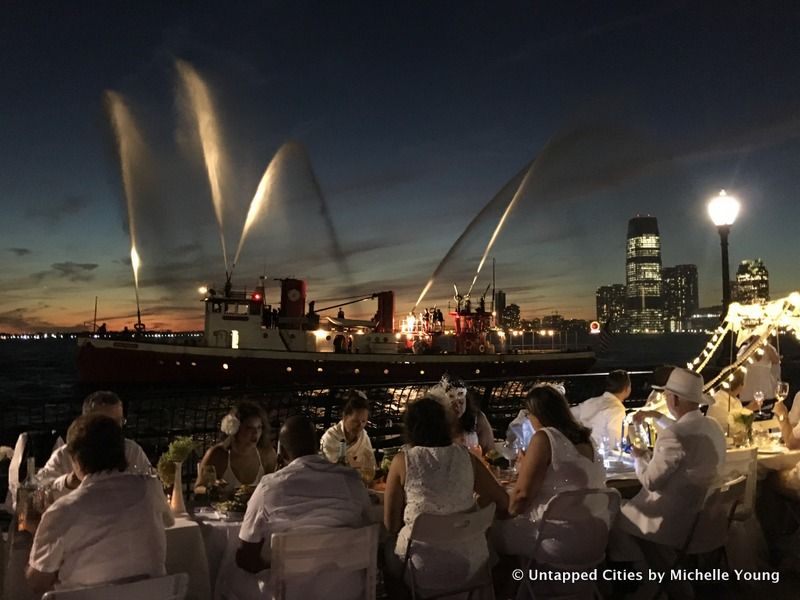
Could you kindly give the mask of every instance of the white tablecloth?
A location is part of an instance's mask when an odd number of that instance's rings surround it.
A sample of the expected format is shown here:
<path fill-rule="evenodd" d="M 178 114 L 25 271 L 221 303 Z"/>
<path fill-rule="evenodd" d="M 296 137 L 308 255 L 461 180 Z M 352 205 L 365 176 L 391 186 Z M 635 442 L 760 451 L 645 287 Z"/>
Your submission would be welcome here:
<path fill-rule="evenodd" d="M 792 468 L 800 462 L 800 450 L 790 450 L 784 447 L 777 452 L 771 453 L 765 453 L 759 452 L 758 457 L 758 462 L 759 478 L 763 478 L 768 471 L 778 471 Z"/>
<path fill-rule="evenodd" d="M 201 529 L 198 523 L 186 517 L 178 517 L 174 526 L 166 530 L 167 547 L 166 564 L 167 574 L 185 573 L 189 574 L 189 585 L 187 600 L 211 600 L 211 593 L 210 564 L 208 559 Z"/>

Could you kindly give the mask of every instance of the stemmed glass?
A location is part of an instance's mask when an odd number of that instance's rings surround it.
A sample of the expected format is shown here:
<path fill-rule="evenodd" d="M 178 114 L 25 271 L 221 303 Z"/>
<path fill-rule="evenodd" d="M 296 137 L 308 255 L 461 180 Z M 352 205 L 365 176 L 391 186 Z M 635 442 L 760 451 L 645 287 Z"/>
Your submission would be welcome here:
<path fill-rule="evenodd" d="M 762 408 L 764 399 L 764 392 L 760 390 L 755 391 L 753 397 L 755 402 L 758 407 L 758 416 L 761 417 L 763 416 Z"/>
<path fill-rule="evenodd" d="M 788 382 L 783 381 L 779 381 L 776 386 L 775 395 L 777 401 L 782 402 L 788 397 L 789 391 L 789 386 Z"/>

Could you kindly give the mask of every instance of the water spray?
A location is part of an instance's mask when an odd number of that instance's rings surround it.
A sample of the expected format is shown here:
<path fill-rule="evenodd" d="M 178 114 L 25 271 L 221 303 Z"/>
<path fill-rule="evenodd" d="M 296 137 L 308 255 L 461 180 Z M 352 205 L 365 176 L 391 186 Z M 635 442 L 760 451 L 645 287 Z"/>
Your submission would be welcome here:
<path fill-rule="evenodd" d="M 490 239 L 479 263 L 477 270 L 470 286 L 467 292 L 467 296 L 469 296 L 476 282 L 485 262 L 487 257 L 493 246 L 507 218 L 523 193 L 530 179 L 533 169 L 533 164 L 528 169 L 528 170 L 514 195 L 504 211 Z"/>
<path fill-rule="evenodd" d="M 134 328 L 138 331 L 144 331 L 144 326 L 141 321 L 138 274 L 141 263 L 136 247 L 137 238 L 135 214 L 133 205 L 134 189 L 132 174 L 133 165 L 141 153 L 143 144 L 130 112 L 121 95 L 113 91 L 105 91 L 105 102 L 114 133 L 119 157 L 128 219 L 128 226 L 131 242 L 131 262 L 133 270 L 137 311 L 137 322 Z"/>
<path fill-rule="evenodd" d="M 134 329 L 138 332 L 142 332 L 145 328 L 141 321 L 138 274 L 141 263 L 141 261 L 137 251 L 135 245 L 132 245 L 131 250 L 131 262 L 134 274 L 135 292 L 137 312 L 137 322 L 134 326 Z"/>
<path fill-rule="evenodd" d="M 176 60 L 176 68 L 188 96 L 192 115 L 196 124 L 210 186 L 213 204 L 218 225 L 226 275 L 228 271 L 228 259 L 224 233 L 222 183 L 224 172 L 224 162 L 220 135 L 210 94 L 208 88 L 196 71 L 189 63 L 181 60 Z"/>

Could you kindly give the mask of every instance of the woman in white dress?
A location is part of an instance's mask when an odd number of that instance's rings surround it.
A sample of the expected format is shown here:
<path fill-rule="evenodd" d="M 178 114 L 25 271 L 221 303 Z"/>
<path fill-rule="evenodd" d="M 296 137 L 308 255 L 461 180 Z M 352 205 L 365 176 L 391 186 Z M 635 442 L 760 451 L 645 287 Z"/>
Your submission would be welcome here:
<path fill-rule="evenodd" d="M 477 505 L 484 506 L 494 502 L 498 514 L 505 514 L 508 506 L 508 495 L 481 461 L 460 445 L 453 443 L 445 410 L 437 400 L 427 397 L 409 405 L 405 417 L 405 427 L 408 444 L 393 460 L 387 478 L 384 509 L 384 523 L 390 534 L 397 536 L 395 544 L 387 544 L 387 576 L 396 580 L 403 576 L 403 568 L 411 530 L 417 516 L 424 513 L 444 515 L 470 511 Z M 470 579 L 488 559 L 488 547 L 485 537 L 481 534 L 473 542 L 455 547 L 415 545 L 413 564 L 417 585 L 427 590 L 442 590 Z M 387 584 L 387 589 L 399 587 Z"/>
<path fill-rule="evenodd" d="M 371 482 L 375 476 L 376 464 L 374 452 L 370 439 L 365 429 L 368 422 L 370 405 L 367 397 L 362 391 L 352 390 L 347 394 L 347 401 L 344 407 L 342 420 L 327 430 L 321 438 L 321 450 L 329 462 L 338 462 L 342 439 L 345 441 L 345 459 L 350 466 L 358 470 L 365 482 Z"/>
<path fill-rule="evenodd" d="M 531 556 L 533 552 L 537 523 L 550 499 L 562 491 L 605 487 L 605 473 L 602 463 L 596 462 L 589 429 L 579 424 L 574 418 L 563 395 L 551 385 L 541 385 L 533 388 L 525 400 L 528 417 L 535 432 L 519 466 L 519 477 L 511 493 L 509 511 L 514 519 L 496 522 L 492 532 L 492 541 L 499 553 L 505 555 Z M 558 539 L 543 540 L 536 558 L 538 562 L 551 563 L 566 559 L 565 552 L 580 551 L 582 533 L 566 524 L 560 530 Z"/>
<path fill-rule="evenodd" d="M 209 480 L 213 478 L 223 497 L 231 497 L 239 486 L 245 485 L 256 486 L 264 475 L 276 471 L 277 456 L 270 439 L 268 419 L 263 409 L 257 404 L 250 402 L 241 402 L 224 417 L 220 427 L 222 434 L 221 442 L 208 449 L 200 464 L 195 489 L 195 494 L 208 494 Z"/>
<path fill-rule="evenodd" d="M 444 407 L 446 412 L 453 442 L 461 445 L 480 456 L 492 449 L 494 445 L 493 432 L 486 416 L 479 408 L 474 398 L 470 398 L 467 388 L 463 381 L 445 374 L 439 382 L 428 390 L 427 396 L 434 399 Z"/>

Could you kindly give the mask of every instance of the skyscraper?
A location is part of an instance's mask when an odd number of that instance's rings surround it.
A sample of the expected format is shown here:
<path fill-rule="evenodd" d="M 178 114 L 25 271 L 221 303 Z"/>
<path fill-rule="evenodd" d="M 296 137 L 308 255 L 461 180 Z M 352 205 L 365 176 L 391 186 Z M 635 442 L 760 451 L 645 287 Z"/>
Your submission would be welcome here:
<path fill-rule="evenodd" d="M 743 304 L 750 304 L 769 301 L 770 297 L 769 292 L 769 273 L 761 259 L 743 260 L 738 267 L 733 292 L 733 299 Z"/>
<path fill-rule="evenodd" d="M 663 332 L 663 313 L 660 241 L 657 218 L 649 216 L 638 216 L 629 220 L 628 227 L 626 261 L 626 313 L 629 329 L 633 333 L 656 333 Z"/>
<path fill-rule="evenodd" d="M 604 325 L 608 323 L 611 330 L 617 332 L 626 328 L 625 320 L 626 290 L 625 285 L 621 284 L 613 284 L 599 287 L 596 292 L 596 309 L 597 321 Z"/>
<path fill-rule="evenodd" d="M 662 271 L 662 285 L 664 304 L 665 329 L 670 332 L 683 332 L 690 328 L 689 321 L 692 315 L 699 307 L 698 274 L 696 265 L 685 264 L 672 267 L 664 267 Z"/>

